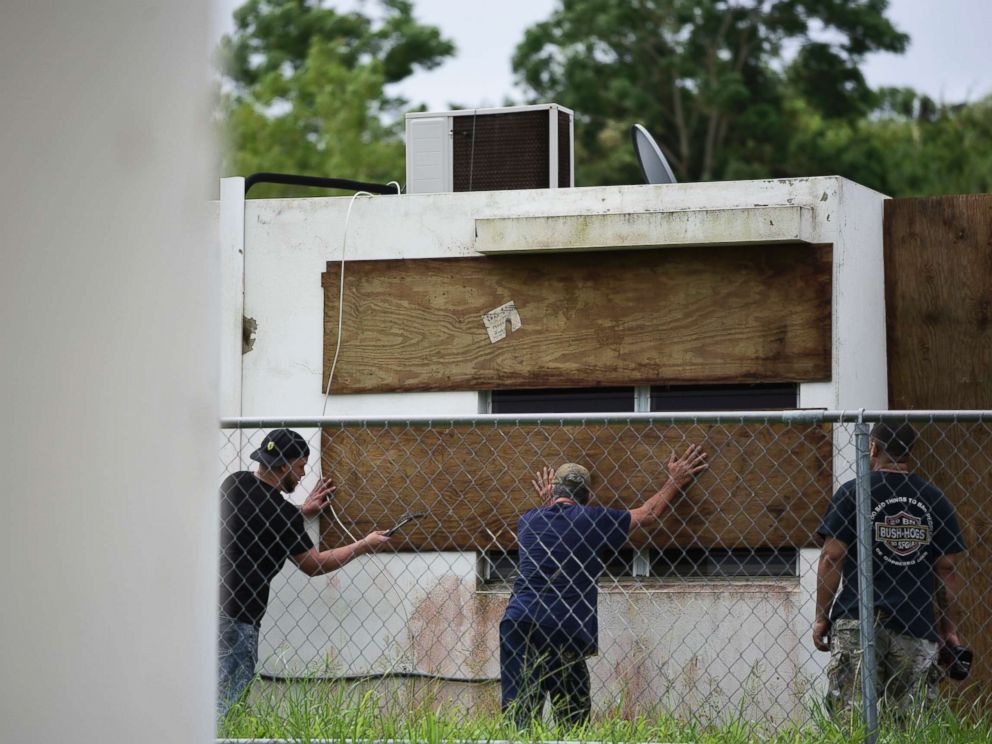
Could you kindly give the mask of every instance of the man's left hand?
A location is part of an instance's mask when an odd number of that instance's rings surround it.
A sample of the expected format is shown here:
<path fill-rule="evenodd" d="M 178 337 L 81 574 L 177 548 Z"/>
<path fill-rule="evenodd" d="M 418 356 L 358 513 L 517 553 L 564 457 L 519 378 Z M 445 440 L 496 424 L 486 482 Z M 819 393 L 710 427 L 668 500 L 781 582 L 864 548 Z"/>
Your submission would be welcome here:
<path fill-rule="evenodd" d="M 831 623 L 829 619 L 821 616 L 814 621 L 812 633 L 813 642 L 816 649 L 823 652 L 831 651 L 830 636 Z"/>
<path fill-rule="evenodd" d="M 322 510 L 330 504 L 330 499 L 336 489 L 333 478 L 328 477 L 320 480 L 311 492 L 301 506 L 301 511 L 304 517 L 314 517 L 320 514 Z"/>

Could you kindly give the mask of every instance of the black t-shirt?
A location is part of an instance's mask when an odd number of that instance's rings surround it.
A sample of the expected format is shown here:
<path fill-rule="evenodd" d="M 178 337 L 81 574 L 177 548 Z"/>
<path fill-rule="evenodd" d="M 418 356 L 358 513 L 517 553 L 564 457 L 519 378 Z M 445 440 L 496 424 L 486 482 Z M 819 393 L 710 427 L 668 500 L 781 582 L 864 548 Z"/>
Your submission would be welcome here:
<path fill-rule="evenodd" d="M 234 620 L 259 626 L 266 609 L 271 581 L 280 570 L 289 556 L 308 552 L 314 545 L 306 530 L 300 509 L 285 500 L 280 490 L 265 483 L 249 472 L 237 472 L 226 478 L 221 487 L 221 515 L 220 608 L 223 613 Z"/>
<path fill-rule="evenodd" d="M 933 566 L 938 556 L 965 551 L 965 544 L 952 506 L 941 491 L 915 474 L 876 471 L 871 473 L 871 517 L 873 566 L 875 590 L 875 607 L 882 611 L 882 625 L 899 633 L 930 640 L 938 640 L 933 609 L 935 576 Z M 831 620 L 842 618 L 858 619 L 856 513 L 856 486 L 854 479 L 842 485 L 836 492 L 817 532 L 840 540 L 849 546 L 843 568 L 843 584 L 832 609 Z"/>

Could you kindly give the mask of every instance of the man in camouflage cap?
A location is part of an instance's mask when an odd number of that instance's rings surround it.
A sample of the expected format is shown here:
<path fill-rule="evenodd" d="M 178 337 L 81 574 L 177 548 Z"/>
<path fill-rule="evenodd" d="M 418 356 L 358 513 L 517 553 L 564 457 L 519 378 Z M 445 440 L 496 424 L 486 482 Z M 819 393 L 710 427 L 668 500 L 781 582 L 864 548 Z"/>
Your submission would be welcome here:
<path fill-rule="evenodd" d="M 877 686 L 885 710 L 897 716 L 913 715 L 935 702 L 942 673 L 937 665 L 938 641 L 953 649 L 960 645 L 957 627 L 958 578 L 955 559 L 966 547 L 951 504 L 940 490 L 910 471 L 910 454 L 917 435 L 910 423 L 898 425 L 879 423 L 873 427 L 870 438 L 872 539 Z M 813 641 L 817 650 L 830 652 L 826 708 L 833 717 L 850 715 L 860 688 L 861 643 L 859 633 L 855 481 L 851 480 L 837 490 L 817 532 L 824 540 L 819 561 Z"/>
<path fill-rule="evenodd" d="M 654 523 L 672 498 L 706 466 L 704 451 L 692 444 L 681 458 L 673 454 L 667 465 L 668 477 L 664 485 L 640 507 L 628 511 L 588 505 L 592 496 L 590 471 L 575 463 L 566 463 L 554 471 L 547 467 L 537 473 L 532 483 L 543 505 L 524 513 L 518 523 L 519 570 L 504 617 L 499 625 L 502 701 L 502 710 L 523 728 L 539 716 L 548 695 L 558 724 L 571 727 L 587 722 L 591 711 L 590 678 L 585 659 L 598 653 L 597 580 L 603 568 L 603 553 L 622 548 L 634 528 Z"/>

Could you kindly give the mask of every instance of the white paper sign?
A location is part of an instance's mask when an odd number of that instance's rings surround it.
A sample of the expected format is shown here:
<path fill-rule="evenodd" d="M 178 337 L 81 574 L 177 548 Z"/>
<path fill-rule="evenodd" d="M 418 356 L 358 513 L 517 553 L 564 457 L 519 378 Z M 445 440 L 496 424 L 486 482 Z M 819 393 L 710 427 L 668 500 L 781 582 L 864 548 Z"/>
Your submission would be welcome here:
<path fill-rule="evenodd" d="M 507 336 L 506 323 L 510 323 L 511 332 L 518 330 L 521 326 L 521 318 L 515 305 L 512 301 L 498 307 L 482 316 L 491 343 L 495 343 Z"/>

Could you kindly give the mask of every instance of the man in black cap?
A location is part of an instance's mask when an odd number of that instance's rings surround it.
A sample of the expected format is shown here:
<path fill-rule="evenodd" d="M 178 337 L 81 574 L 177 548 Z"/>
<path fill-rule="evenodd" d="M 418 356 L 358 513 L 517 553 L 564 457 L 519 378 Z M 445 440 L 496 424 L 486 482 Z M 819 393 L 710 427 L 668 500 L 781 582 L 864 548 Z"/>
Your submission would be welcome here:
<path fill-rule="evenodd" d="M 560 725 L 571 727 L 588 721 L 591 709 L 590 677 L 585 659 L 598 653 L 597 581 L 603 568 L 603 553 L 622 548 L 634 528 L 654 524 L 671 499 L 706 467 L 706 455 L 698 445 L 690 445 L 682 457 L 672 456 L 667 464 L 668 478 L 663 487 L 639 507 L 628 511 L 588 505 L 591 495 L 589 470 L 578 464 L 566 463 L 553 472 L 549 467 L 536 474 L 533 484 L 544 505 L 524 513 L 518 522 L 519 570 L 506 611 L 499 627 L 502 700 L 502 710 L 523 728 L 540 715 L 546 697 L 550 696 L 554 716 Z"/>
<path fill-rule="evenodd" d="M 259 464 L 257 472 L 242 471 L 230 475 L 221 486 L 221 542 L 218 716 L 223 717 L 244 692 L 253 677 L 257 661 L 259 628 L 266 609 L 271 582 L 289 557 L 306 575 L 315 576 L 335 571 L 358 556 L 377 551 L 389 538 L 383 531 L 377 531 L 350 545 L 319 552 L 306 532 L 303 517 L 314 517 L 327 506 L 335 487 L 332 478 L 320 481 L 299 508 L 282 496 L 291 493 L 303 478 L 310 450 L 302 435 L 287 429 L 277 429 L 267 435 L 259 448 L 249 456 Z"/>
<path fill-rule="evenodd" d="M 941 674 L 937 666 L 939 644 L 943 644 L 951 653 L 964 651 L 957 628 L 959 582 L 957 561 L 966 546 L 953 506 L 941 490 L 911 471 L 912 451 L 918 435 L 911 423 L 892 424 L 876 423 L 870 434 L 870 485 L 876 668 L 876 681 L 883 705 L 894 715 L 904 717 L 915 715 L 937 702 Z M 826 709 L 834 717 L 850 716 L 860 685 L 861 650 L 859 625 L 855 479 L 839 486 L 816 533 L 824 540 L 818 565 L 813 643 L 818 650 L 830 652 Z"/>

